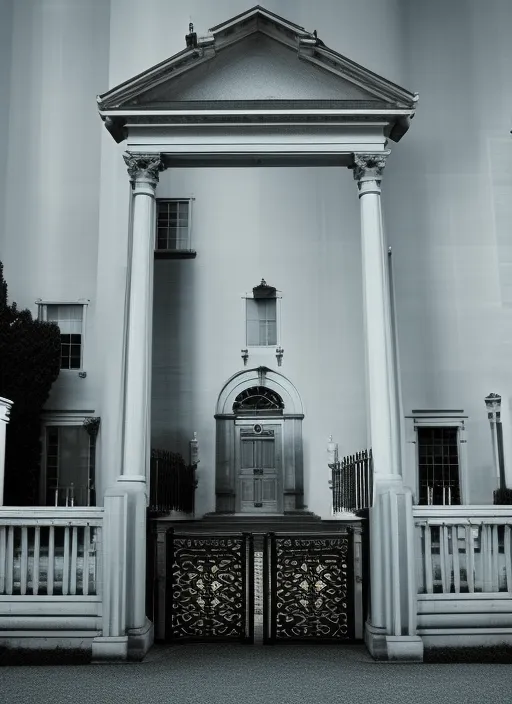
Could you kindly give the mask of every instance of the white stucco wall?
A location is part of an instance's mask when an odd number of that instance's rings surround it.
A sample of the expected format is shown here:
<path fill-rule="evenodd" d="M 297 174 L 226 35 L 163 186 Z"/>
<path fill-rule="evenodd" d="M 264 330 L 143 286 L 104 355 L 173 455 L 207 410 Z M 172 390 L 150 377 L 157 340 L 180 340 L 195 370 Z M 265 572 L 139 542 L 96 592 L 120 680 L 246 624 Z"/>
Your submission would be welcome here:
<path fill-rule="evenodd" d="M 384 215 L 394 258 L 404 409 L 462 409 L 468 416 L 469 501 L 479 503 L 492 500 L 491 449 L 483 398 L 493 390 L 511 402 L 512 302 L 512 248 L 510 236 L 512 179 L 512 123 L 511 49 L 507 32 L 512 20 L 512 7 L 507 0 L 412 3 L 407 0 L 268 1 L 265 7 L 317 33 L 328 46 L 420 95 L 419 109 L 408 134 L 393 150 L 383 181 Z M 12 300 L 35 311 L 35 298 L 90 299 L 86 355 L 87 380 L 63 373 L 52 394 L 50 408 L 93 409 L 102 417 L 99 458 L 100 492 L 120 471 L 123 335 L 128 234 L 129 186 L 121 151 L 104 129 L 96 111 L 95 96 L 183 49 L 190 19 L 199 33 L 248 8 L 244 0 L 196 0 L 181 4 L 160 0 L 98 0 L 86 3 L 76 0 L 1 0 L 0 86 L 8 86 L 10 98 L 0 109 L 0 214 L 0 250 Z M 305 405 L 306 504 L 325 516 L 329 499 L 324 461 L 327 436 L 332 433 L 346 452 L 365 447 L 365 430 L 358 205 L 350 172 L 324 169 L 166 171 L 157 192 L 161 196 L 194 196 L 194 240 L 198 259 L 156 263 L 153 443 L 184 451 L 191 432 L 198 431 L 202 450 L 198 512 L 213 509 L 214 407 L 224 381 L 242 367 L 243 327 L 241 295 L 264 278 L 283 292 L 283 371 L 297 387 Z M 504 431 L 510 447 L 510 419 Z M 250 357 L 248 366 L 265 363 Z"/>
<path fill-rule="evenodd" d="M 403 3 L 405 64 L 404 71 L 405 86 L 420 93 L 419 107 L 408 135 L 392 152 L 383 187 L 387 229 L 394 256 L 404 404 L 405 414 L 414 409 L 463 409 L 467 415 L 470 503 L 490 502 L 495 484 L 491 469 L 492 458 L 489 427 L 483 398 L 493 391 L 501 394 L 508 406 L 512 391 L 512 286 L 512 136 L 512 80 L 510 72 L 512 49 L 507 33 L 512 21 L 512 5 L 505 0 L 492 0 L 485 4 L 472 0 L 455 0 L 447 4 L 438 0 L 428 3 Z M 510 444 L 510 420 L 505 425 L 506 441 Z"/>
<path fill-rule="evenodd" d="M 0 0 L 0 95 L 9 96 L 10 92 L 11 78 L 12 32 L 12 0 Z M 2 99 L 0 103 L 0 260 L 2 259 L 5 246 L 6 233 L 4 223 L 7 175 L 7 161 L 9 138 L 9 99 Z"/>
<path fill-rule="evenodd" d="M 12 41 L 6 170 L 5 202 L 1 223 L 3 234 L 1 255 L 4 262 L 10 300 L 37 313 L 36 299 L 71 301 L 82 299 L 91 299 L 87 330 L 88 338 L 93 332 L 95 317 L 95 284 L 97 268 L 100 134 L 94 95 L 106 82 L 108 7 L 102 2 L 85 3 L 80 0 L 25 0 L 12 5 L 12 24 L 4 26 Z M 53 387 L 48 407 L 57 409 L 73 408 L 94 410 L 97 396 L 93 378 L 79 379 L 77 372 L 63 372 Z M 85 350 L 86 369 L 92 363 L 91 348 Z"/>
<path fill-rule="evenodd" d="M 315 511 L 327 510 L 329 499 L 327 482 L 326 443 L 331 432 L 340 443 L 340 451 L 354 452 L 366 446 L 362 313 L 361 258 L 359 242 L 359 209 L 356 186 L 349 170 L 309 168 L 213 169 L 167 171 L 162 174 L 158 191 L 159 197 L 193 197 L 193 246 L 198 252 L 196 260 L 155 262 L 153 402 L 153 446 L 182 451 L 187 456 L 192 431 L 197 431 L 201 446 L 200 489 L 198 498 L 213 511 L 215 431 L 214 415 L 217 398 L 227 379 L 244 368 L 240 352 L 245 345 L 245 314 L 243 296 L 263 279 L 282 292 L 281 343 L 285 351 L 280 369 L 273 351 L 250 352 L 247 368 L 264 365 L 281 372 L 297 387 L 304 406 L 304 457 L 307 503 Z"/>

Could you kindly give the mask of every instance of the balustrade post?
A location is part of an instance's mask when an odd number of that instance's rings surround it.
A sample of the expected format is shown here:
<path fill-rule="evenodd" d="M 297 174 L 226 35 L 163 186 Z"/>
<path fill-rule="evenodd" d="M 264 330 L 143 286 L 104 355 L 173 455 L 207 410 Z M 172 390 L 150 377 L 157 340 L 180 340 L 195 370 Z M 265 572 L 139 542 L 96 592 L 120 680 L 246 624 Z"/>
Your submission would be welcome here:
<path fill-rule="evenodd" d="M 102 635 L 94 639 L 92 645 L 92 661 L 119 660 L 128 660 L 128 636 L 126 635 L 127 587 L 128 496 L 122 489 L 115 486 L 107 490 L 104 499 L 104 518 L 102 532 L 102 545 L 103 557 L 101 590 L 103 611 L 102 620 Z"/>

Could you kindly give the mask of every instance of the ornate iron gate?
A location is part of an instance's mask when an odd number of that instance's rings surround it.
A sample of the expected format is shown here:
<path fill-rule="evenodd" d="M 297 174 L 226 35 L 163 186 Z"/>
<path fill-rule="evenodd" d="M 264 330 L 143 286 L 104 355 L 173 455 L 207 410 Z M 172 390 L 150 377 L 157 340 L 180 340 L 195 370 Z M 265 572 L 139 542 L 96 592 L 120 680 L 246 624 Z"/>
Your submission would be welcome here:
<path fill-rule="evenodd" d="M 174 534 L 172 530 L 168 532 L 167 553 L 167 578 L 166 641 L 231 641 L 254 642 L 254 554 L 252 534 L 207 536 Z"/>
<path fill-rule="evenodd" d="M 355 639 L 353 539 L 350 533 L 310 536 L 278 536 L 271 533 L 266 536 L 264 559 L 264 643 L 294 641 L 336 642 Z"/>

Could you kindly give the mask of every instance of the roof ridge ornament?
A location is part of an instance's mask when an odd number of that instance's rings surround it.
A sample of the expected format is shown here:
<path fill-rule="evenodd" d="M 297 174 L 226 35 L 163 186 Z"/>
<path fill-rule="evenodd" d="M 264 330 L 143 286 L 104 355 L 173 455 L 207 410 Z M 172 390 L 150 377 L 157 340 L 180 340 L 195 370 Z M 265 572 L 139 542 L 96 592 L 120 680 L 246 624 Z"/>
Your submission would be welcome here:
<path fill-rule="evenodd" d="M 267 284 L 265 280 L 262 277 L 261 282 L 257 287 L 253 287 L 253 295 L 255 299 L 268 298 L 276 298 L 276 288 L 271 286 Z"/>
<path fill-rule="evenodd" d="M 189 25 L 189 34 L 185 36 L 186 43 L 186 47 L 189 48 L 196 48 L 197 46 L 197 33 L 194 32 L 194 26 L 192 22 L 190 22 Z"/>

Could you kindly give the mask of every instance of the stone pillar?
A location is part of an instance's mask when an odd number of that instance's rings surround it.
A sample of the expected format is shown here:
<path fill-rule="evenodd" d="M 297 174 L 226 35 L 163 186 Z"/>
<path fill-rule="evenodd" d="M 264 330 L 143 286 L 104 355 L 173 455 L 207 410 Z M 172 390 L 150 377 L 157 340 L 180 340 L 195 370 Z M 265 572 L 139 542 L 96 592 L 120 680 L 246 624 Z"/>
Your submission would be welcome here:
<path fill-rule="evenodd" d="M 415 618 L 411 617 L 415 611 L 416 589 L 410 564 L 413 544 L 412 513 L 406 507 L 411 504 L 410 490 L 403 487 L 399 458 L 395 380 L 387 263 L 388 251 L 384 235 L 381 207 L 381 179 L 389 151 L 376 154 L 354 154 L 354 177 L 358 185 L 361 219 L 362 268 L 369 438 L 373 456 L 374 490 L 373 506 L 370 512 L 370 567 L 371 579 L 370 618 L 366 626 L 365 639 L 372 656 L 381 659 L 422 659 L 422 641 L 415 634 Z M 405 536 L 405 543 L 397 541 L 400 535 Z"/>
<path fill-rule="evenodd" d="M 4 506 L 4 494 L 5 472 L 5 460 L 6 438 L 6 434 L 7 424 L 9 420 L 10 411 L 12 406 L 12 401 L 2 397 L 0 397 L 0 506 Z"/>
<path fill-rule="evenodd" d="M 148 493 L 147 470 L 150 449 L 151 353 L 154 245 L 155 235 L 155 193 L 160 171 L 164 168 L 159 154 L 128 154 L 124 155 L 133 190 L 131 215 L 132 231 L 129 259 L 129 300 L 126 333 L 126 359 L 124 408 L 122 474 L 117 480 L 128 496 L 127 547 L 127 600 L 126 617 L 129 659 L 141 659 L 153 641 L 153 627 L 146 617 L 146 513 Z"/>
<path fill-rule="evenodd" d="M 389 291 L 387 279 L 387 249 L 384 238 L 381 209 L 381 179 L 388 152 L 376 155 L 355 155 L 354 177 L 358 183 L 361 219 L 363 296 L 366 350 L 367 391 L 369 398 L 369 432 L 374 461 L 375 478 L 394 480 L 399 474 L 399 468 L 394 458 L 393 437 L 393 417 L 394 401 L 390 382 L 394 377 L 390 348 L 392 336 L 390 321 Z"/>
<path fill-rule="evenodd" d="M 124 479 L 131 477 L 135 481 L 145 481 L 148 452 L 148 422 L 150 403 L 152 309 L 155 225 L 155 194 L 159 171 L 164 169 L 160 155 L 125 154 L 124 157 L 132 184 L 132 234 L 129 261 L 130 278 L 129 289 L 129 303 L 126 342 L 125 405 L 122 475 Z"/>

